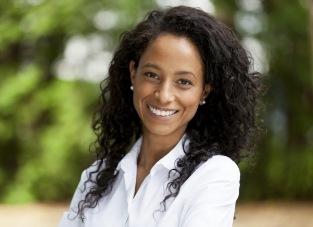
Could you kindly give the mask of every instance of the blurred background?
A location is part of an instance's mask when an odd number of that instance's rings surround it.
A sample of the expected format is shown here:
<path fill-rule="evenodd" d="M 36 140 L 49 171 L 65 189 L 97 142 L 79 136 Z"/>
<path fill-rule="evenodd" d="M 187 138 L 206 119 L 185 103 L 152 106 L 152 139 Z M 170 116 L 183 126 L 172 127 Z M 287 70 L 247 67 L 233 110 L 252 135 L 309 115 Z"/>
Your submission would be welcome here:
<path fill-rule="evenodd" d="M 11 0 L 0 2 L 0 204 L 17 204 L 66 202 L 70 200 L 79 180 L 81 172 L 91 164 L 95 157 L 89 151 L 89 145 L 95 139 L 90 127 L 93 113 L 97 105 L 100 81 L 105 78 L 112 55 L 122 32 L 130 28 L 145 16 L 148 10 L 181 4 L 198 7 L 214 15 L 236 31 L 243 43 L 255 59 L 255 68 L 265 74 L 268 91 L 264 100 L 265 104 L 264 123 L 267 133 L 262 137 L 253 167 L 243 162 L 240 167 L 242 172 L 240 203 L 248 201 L 313 201 L 313 0 L 174 0 L 170 1 L 154 0 Z"/>

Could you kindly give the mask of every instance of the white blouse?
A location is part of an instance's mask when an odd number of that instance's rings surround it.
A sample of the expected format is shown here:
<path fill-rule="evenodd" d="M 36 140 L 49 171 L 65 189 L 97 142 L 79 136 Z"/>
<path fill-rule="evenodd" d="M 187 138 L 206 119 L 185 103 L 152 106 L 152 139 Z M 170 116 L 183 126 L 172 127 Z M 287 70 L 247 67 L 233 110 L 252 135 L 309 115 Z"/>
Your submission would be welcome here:
<path fill-rule="evenodd" d="M 89 172 L 96 168 L 95 164 L 83 172 L 80 182 L 72 200 L 69 211 L 65 212 L 58 227 L 151 227 L 159 226 L 164 227 L 228 227 L 232 226 L 235 208 L 235 204 L 239 194 L 239 186 L 240 174 L 237 165 L 229 158 L 218 154 L 205 162 L 199 167 L 195 171 L 183 185 L 177 197 L 166 200 L 166 211 L 160 204 L 168 192 L 166 186 L 169 181 L 168 176 L 169 170 L 173 169 L 176 159 L 184 155 L 182 140 L 165 156 L 154 165 L 149 174 L 144 180 L 141 185 L 135 196 L 134 195 L 137 167 L 137 159 L 140 149 L 142 140 L 140 138 L 132 148 L 130 152 L 121 160 L 117 168 L 119 172 L 112 189 L 111 193 L 101 199 L 95 208 L 85 210 L 85 218 L 83 223 L 76 215 L 77 205 L 80 200 L 84 198 L 86 192 L 81 192 Z"/>

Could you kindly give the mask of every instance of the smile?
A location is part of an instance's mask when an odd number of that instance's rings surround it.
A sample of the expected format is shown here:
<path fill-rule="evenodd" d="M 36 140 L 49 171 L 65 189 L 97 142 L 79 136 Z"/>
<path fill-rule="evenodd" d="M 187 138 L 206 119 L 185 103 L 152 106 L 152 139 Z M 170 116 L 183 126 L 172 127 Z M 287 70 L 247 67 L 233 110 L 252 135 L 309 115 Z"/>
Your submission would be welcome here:
<path fill-rule="evenodd" d="M 169 110 L 167 111 L 161 110 L 154 108 L 149 105 L 148 106 L 148 107 L 152 113 L 153 113 L 158 116 L 167 117 L 165 116 L 170 116 L 176 113 L 178 111 L 173 110 Z"/>

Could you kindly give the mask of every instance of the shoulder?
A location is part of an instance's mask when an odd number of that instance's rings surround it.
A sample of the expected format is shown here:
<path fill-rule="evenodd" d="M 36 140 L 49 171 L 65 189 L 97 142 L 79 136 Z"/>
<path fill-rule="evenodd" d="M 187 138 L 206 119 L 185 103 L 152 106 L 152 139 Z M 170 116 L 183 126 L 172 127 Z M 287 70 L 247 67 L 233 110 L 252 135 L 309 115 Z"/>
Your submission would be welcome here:
<path fill-rule="evenodd" d="M 198 168 L 185 183 L 182 188 L 181 203 L 183 203 L 183 208 L 180 222 L 182 226 L 231 226 L 233 221 L 235 206 L 236 201 L 239 195 L 239 184 L 240 174 L 238 166 L 228 157 L 220 155 L 216 155 L 200 165 Z"/>
<path fill-rule="evenodd" d="M 221 155 L 216 155 L 211 158 L 205 162 L 200 165 L 194 172 L 186 182 L 194 187 L 199 189 L 214 185 L 219 185 L 221 186 L 229 184 L 239 185 L 240 177 L 240 172 L 238 167 L 236 163 L 229 158 L 225 156 Z"/>
<path fill-rule="evenodd" d="M 86 184 L 92 184 L 96 179 L 97 174 L 102 170 L 105 168 L 105 161 L 97 160 L 90 166 L 82 172 L 80 182 L 79 184 L 80 188 L 83 187 L 84 183 L 87 182 L 89 182 Z"/>
<path fill-rule="evenodd" d="M 240 173 L 239 169 L 237 165 L 233 160 L 226 156 L 220 155 L 215 155 L 210 159 L 203 163 L 198 169 L 203 172 L 208 173 L 214 177 L 215 175 L 219 175 L 221 177 L 225 177 L 236 178 L 240 177 Z"/>
<path fill-rule="evenodd" d="M 212 205 L 213 201 L 219 204 L 226 202 L 234 203 L 238 197 L 239 193 L 240 179 L 240 172 L 238 167 L 236 163 L 229 158 L 225 156 L 220 155 L 216 155 L 202 164 L 189 178 L 185 183 L 184 193 L 185 192 L 187 198 L 192 207 L 192 203 L 199 199 L 200 203 L 206 202 Z M 191 190 L 194 193 L 190 193 Z"/>

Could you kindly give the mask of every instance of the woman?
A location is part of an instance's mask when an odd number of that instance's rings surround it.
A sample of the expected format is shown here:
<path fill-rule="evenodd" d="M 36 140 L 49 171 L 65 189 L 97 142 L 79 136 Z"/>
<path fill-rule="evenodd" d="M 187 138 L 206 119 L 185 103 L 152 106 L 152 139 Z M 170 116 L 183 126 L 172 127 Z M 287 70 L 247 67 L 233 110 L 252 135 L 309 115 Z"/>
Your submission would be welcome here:
<path fill-rule="evenodd" d="M 84 171 L 68 212 L 64 214 L 59 227 L 82 226 L 90 227 L 111 226 L 169 226 L 173 227 L 206 226 L 231 226 L 234 218 L 235 205 L 239 192 L 239 171 L 237 165 L 243 157 L 241 151 L 249 150 L 251 137 L 258 128 L 255 123 L 257 99 L 260 93 L 260 74 L 251 71 L 249 57 L 232 31 L 212 16 L 198 9 L 181 6 L 152 12 L 132 30 L 124 34 L 111 62 L 108 77 L 103 84 L 99 110 L 95 116 L 93 126 L 98 138 L 96 143 L 98 159 L 91 167 Z"/>

